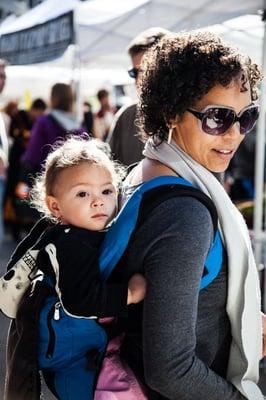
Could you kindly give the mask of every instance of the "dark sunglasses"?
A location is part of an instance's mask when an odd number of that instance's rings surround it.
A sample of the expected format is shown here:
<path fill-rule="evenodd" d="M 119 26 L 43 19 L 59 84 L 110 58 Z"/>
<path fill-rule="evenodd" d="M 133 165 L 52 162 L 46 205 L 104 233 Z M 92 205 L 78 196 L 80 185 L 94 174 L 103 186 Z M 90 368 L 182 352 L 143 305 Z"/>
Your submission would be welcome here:
<path fill-rule="evenodd" d="M 137 68 L 131 68 L 133 69 L 129 69 L 128 72 L 128 73 L 130 77 L 136 79 L 138 75 L 139 69 Z"/>
<path fill-rule="evenodd" d="M 241 110 L 239 114 L 238 114 L 232 109 L 228 107 L 213 105 L 209 105 L 200 112 L 193 109 L 188 109 L 186 110 L 192 114 L 201 121 L 201 129 L 206 133 L 212 135 L 222 135 L 232 127 L 234 123 L 239 122 L 240 126 L 240 134 L 246 134 L 251 131 L 254 127 L 259 116 L 259 106 L 255 104 L 251 104 Z"/>

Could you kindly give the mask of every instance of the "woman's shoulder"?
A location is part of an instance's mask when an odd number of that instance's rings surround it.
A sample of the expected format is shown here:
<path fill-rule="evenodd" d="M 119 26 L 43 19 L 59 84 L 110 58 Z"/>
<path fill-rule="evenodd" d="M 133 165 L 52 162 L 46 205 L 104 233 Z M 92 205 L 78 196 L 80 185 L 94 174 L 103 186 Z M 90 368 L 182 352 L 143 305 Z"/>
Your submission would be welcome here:
<path fill-rule="evenodd" d="M 144 219 L 153 223 L 157 220 L 163 224 L 177 225 L 181 221 L 194 221 L 216 226 L 217 224 L 217 212 L 212 200 L 201 191 L 195 188 L 185 187 L 177 185 L 169 185 L 167 186 L 159 186 L 147 191 L 143 193 L 139 213 L 139 220 L 142 221 Z M 132 196 L 143 183 L 135 185 L 131 184 L 124 184 L 120 203 L 125 204 L 128 199 Z"/>
<path fill-rule="evenodd" d="M 177 216 L 181 217 L 182 215 L 188 219 L 197 218 L 197 216 L 201 218 L 211 219 L 210 211 L 206 205 L 202 203 L 199 199 L 193 196 L 174 195 L 170 198 L 164 199 L 160 202 L 158 199 L 158 203 L 154 209 L 154 212 L 157 214 L 163 213 L 167 215 Z"/>
<path fill-rule="evenodd" d="M 191 196 L 175 196 L 156 203 L 156 205 L 145 218 L 144 225 L 148 230 L 152 226 L 156 226 L 161 228 L 161 230 L 171 232 L 169 231 L 187 233 L 192 232 L 196 229 L 211 235 L 213 234 L 213 225 L 212 218 L 209 208 L 196 198 Z"/>

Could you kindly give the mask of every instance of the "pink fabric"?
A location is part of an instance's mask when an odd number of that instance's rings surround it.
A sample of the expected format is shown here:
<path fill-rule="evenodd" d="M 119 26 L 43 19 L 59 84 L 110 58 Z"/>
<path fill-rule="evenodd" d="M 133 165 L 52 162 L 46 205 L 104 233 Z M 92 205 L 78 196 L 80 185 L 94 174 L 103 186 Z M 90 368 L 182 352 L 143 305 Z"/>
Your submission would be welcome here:
<path fill-rule="evenodd" d="M 95 393 L 94 400 L 148 400 L 143 388 L 137 380 L 131 369 L 122 361 L 119 354 L 121 345 L 124 336 L 122 335 L 115 338 L 109 342 L 106 353 L 98 379 L 97 386 Z"/>

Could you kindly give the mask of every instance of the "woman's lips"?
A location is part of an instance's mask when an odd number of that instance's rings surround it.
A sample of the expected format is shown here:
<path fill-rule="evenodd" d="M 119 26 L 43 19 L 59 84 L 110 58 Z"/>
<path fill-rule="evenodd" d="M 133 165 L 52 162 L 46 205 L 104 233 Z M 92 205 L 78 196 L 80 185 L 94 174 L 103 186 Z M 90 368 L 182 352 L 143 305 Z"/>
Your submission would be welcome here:
<path fill-rule="evenodd" d="M 231 159 L 234 155 L 235 154 L 235 150 L 231 150 L 221 149 L 222 150 L 217 149 L 213 149 L 220 158 L 224 160 L 231 160 Z"/>

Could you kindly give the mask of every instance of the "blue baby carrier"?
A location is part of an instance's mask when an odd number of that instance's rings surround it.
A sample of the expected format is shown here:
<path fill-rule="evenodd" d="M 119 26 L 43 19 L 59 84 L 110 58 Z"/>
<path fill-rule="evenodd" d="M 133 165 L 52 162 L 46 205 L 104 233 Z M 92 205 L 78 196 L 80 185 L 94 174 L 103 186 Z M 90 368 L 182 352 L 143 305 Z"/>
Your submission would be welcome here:
<path fill-rule="evenodd" d="M 40 367 L 44 370 L 54 368 L 58 370 L 65 368 L 73 364 L 73 352 L 76 356 L 77 362 L 81 363 L 72 380 L 74 387 L 70 390 L 75 399 L 93 398 L 93 389 L 95 381 L 97 365 L 100 366 L 107 344 L 107 337 L 103 328 L 94 319 L 76 318 L 67 314 L 64 310 L 58 298 L 54 297 L 48 297 L 40 315 L 40 338 L 39 359 Z M 201 280 L 200 289 L 206 288 L 215 278 L 221 269 L 223 248 L 219 232 L 217 228 L 217 216 L 213 204 L 208 197 L 183 178 L 167 176 L 152 179 L 138 187 L 122 209 L 108 231 L 102 244 L 100 252 L 100 267 L 102 279 L 106 281 L 121 258 L 125 251 L 132 235 L 136 231 L 146 215 L 155 207 L 167 198 L 175 196 L 193 196 L 206 205 L 210 211 L 213 221 L 215 234 L 213 242 L 205 262 L 204 272 Z M 57 381 L 57 389 L 61 393 L 60 400 L 65 400 L 67 396 L 62 389 L 66 382 Z M 90 366 L 81 365 L 89 361 L 92 366 L 91 372 L 82 377 L 82 371 Z M 81 388 L 84 393 L 84 379 L 87 383 L 86 396 L 80 392 Z M 81 356 L 86 353 L 87 361 Z M 71 348 L 68 343 L 72 343 Z"/>
<path fill-rule="evenodd" d="M 39 320 L 39 342 L 38 356 L 39 366 L 50 389 L 60 400 L 71 398 L 79 400 L 88 399 L 93 399 L 93 393 L 97 375 L 107 344 L 107 336 L 105 330 L 95 319 L 81 318 L 69 315 L 64 309 L 54 289 L 54 283 L 45 277 L 47 286 L 53 287 L 53 294 L 46 297 L 40 311 Z M 144 183 L 137 188 L 125 204 L 107 232 L 101 247 L 99 264 L 103 281 L 106 281 L 120 260 L 126 249 L 132 235 L 137 231 L 139 226 L 154 208 L 167 199 L 178 196 L 195 197 L 207 207 L 212 218 L 214 229 L 214 239 L 206 259 L 204 270 L 200 285 L 201 290 L 207 287 L 218 275 L 222 265 L 223 257 L 223 246 L 217 226 L 217 212 L 211 199 L 185 179 L 172 176 L 161 176 Z M 65 389 L 66 385 L 64 372 L 68 367 L 73 368 L 71 381 L 73 385 L 70 389 Z M 63 371 L 62 377 L 57 379 L 56 385 L 52 378 L 52 370 L 57 371 Z M 86 382 L 86 388 L 84 391 L 84 382 Z"/>
<path fill-rule="evenodd" d="M 108 278 L 117 264 L 126 249 L 131 236 L 143 219 L 143 217 L 159 204 L 169 198 L 177 196 L 186 196 L 195 197 L 209 209 L 212 219 L 215 233 L 213 242 L 205 262 L 204 273 L 201 280 L 200 289 L 207 287 L 215 278 L 218 274 L 221 268 L 223 256 L 223 248 L 220 234 L 217 228 L 217 215 L 216 210 L 211 200 L 204 193 L 197 189 L 188 181 L 182 178 L 173 176 L 160 176 L 146 182 L 137 188 L 121 210 L 106 236 L 101 249 L 100 260 L 100 267 L 102 276 L 105 281 Z"/>

